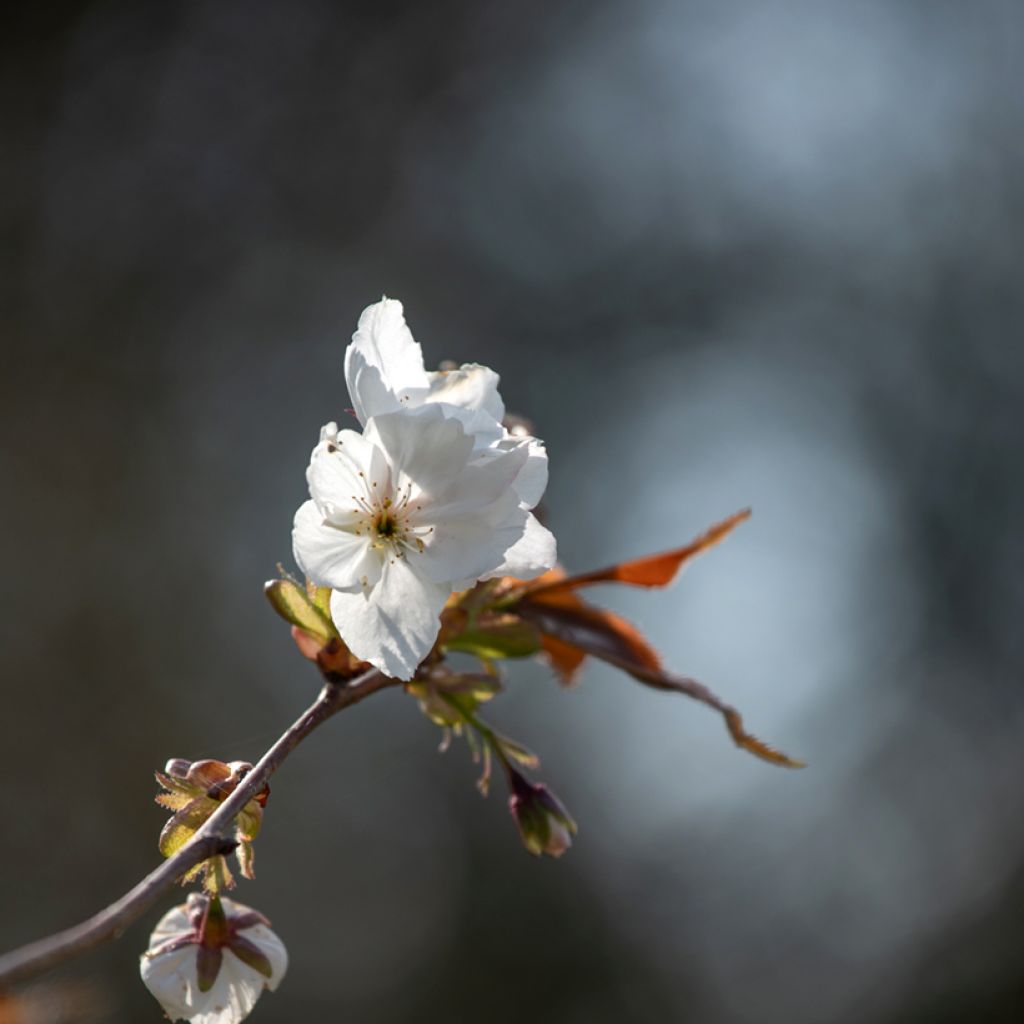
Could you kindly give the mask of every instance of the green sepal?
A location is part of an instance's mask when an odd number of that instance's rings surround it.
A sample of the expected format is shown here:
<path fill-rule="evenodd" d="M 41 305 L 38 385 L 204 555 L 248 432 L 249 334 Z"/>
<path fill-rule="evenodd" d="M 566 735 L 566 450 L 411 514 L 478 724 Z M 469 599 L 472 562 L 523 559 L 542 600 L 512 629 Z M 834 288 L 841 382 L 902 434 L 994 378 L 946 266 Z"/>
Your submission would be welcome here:
<path fill-rule="evenodd" d="M 273 974 L 272 966 L 268 957 L 252 943 L 241 935 L 236 935 L 228 947 L 241 961 L 254 969 L 267 978 L 272 978 Z"/>
<path fill-rule="evenodd" d="M 223 951 L 220 947 L 213 946 L 199 945 L 196 951 L 197 986 L 200 992 L 208 992 L 213 988 L 222 965 Z"/>
<path fill-rule="evenodd" d="M 506 757 L 529 769 L 534 770 L 540 767 L 540 760 L 537 755 L 519 742 L 501 734 L 493 733 L 492 738 L 494 743 Z"/>

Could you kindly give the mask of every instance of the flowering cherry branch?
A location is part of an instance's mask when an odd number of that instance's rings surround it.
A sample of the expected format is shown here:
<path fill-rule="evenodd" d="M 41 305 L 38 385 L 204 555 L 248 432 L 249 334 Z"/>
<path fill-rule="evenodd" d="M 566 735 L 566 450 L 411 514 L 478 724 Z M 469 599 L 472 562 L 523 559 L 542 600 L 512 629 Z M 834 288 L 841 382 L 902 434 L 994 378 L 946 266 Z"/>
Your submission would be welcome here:
<path fill-rule="evenodd" d="M 231 794 L 206 821 L 187 845 L 148 875 L 123 896 L 81 924 L 25 946 L 0 957 L 0 986 L 14 985 L 121 935 L 124 930 L 195 867 L 210 858 L 232 852 L 237 840 L 229 837 L 235 817 L 262 788 L 296 747 L 320 725 L 338 712 L 396 682 L 371 669 L 346 685 L 331 681 L 326 682 L 318 697 L 267 751 Z"/>
<path fill-rule="evenodd" d="M 140 961 L 140 976 L 170 1018 L 198 1024 L 241 1024 L 265 990 L 276 990 L 288 967 L 287 950 L 262 913 L 224 896 L 236 884 L 225 855 L 235 852 L 243 879 L 254 878 L 254 842 L 262 826 L 270 776 L 311 731 L 334 714 L 382 688 L 400 684 L 442 734 L 441 751 L 462 736 L 481 770 L 476 786 L 486 797 L 496 765 L 508 788 L 508 806 L 524 848 L 536 856 L 560 857 L 572 844 L 578 826 L 549 787 L 526 777 L 541 768 L 536 753 L 492 727 L 478 712 L 503 689 L 502 662 L 542 655 L 563 686 L 575 683 L 588 656 L 603 660 L 649 688 L 681 694 L 720 712 L 734 743 L 767 763 L 794 768 L 803 764 L 745 731 L 739 712 L 700 682 L 670 672 L 641 630 L 618 615 L 582 599 L 580 591 L 602 584 L 666 588 L 692 558 L 723 540 L 751 514 L 746 509 L 724 519 L 683 547 L 572 576 L 558 565 L 555 538 L 535 514 L 547 482 L 547 453 L 523 422 L 506 419 L 496 372 L 475 363 L 428 373 L 398 302 L 386 299 L 365 309 L 345 358 L 345 375 L 359 431 L 324 425 L 306 471 L 310 495 L 293 518 L 293 554 L 306 579 L 281 574 L 264 588 L 271 606 L 288 623 L 299 654 L 315 664 L 325 684 L 318 698 L 256 763 L 171 758 L 157 775 L 159 805 L 172 812 L 158 839 L 166 862 L 123 897 L 83 924 L 0 958 L 0 986 L 13 984 L 118 935 L 176 881 L 201 883 L 202 890 L 162 916 Z"/>

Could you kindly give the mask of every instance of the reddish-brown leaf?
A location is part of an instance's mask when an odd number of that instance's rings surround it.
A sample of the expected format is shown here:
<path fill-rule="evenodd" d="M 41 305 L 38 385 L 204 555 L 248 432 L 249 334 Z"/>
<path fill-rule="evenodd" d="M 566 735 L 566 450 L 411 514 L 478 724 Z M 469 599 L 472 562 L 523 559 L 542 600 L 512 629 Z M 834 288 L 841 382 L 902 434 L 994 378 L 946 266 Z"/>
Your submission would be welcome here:
<path fill-rule="evenodd" d="M 727 727 L 734 741 L 738 746 L 771 763 L 787 767 L 796 768 L 804 767 L 805 763 L 792 758 L 749 733 L 744 732 L 742 718 L 735 709 L 727 708 L 724 713 Z"/>
<path fill-rule="evenodd" d="M 559 594 L 557 600 L 533 600 L 530 595 L 515 606 L 517 613 L 535 624 L 543 636 L 561 645 L 600 657 L 614 658 L 656 670 L 661 668 L 660 658 L 638 629 L 619 615 L 583 602 L 573 594 Z"/>
<path fill-rule="evenodd" d="M 560 683 L 566 686 L 574 685 L 577 680 L 578 674 L 587 655 L 585 651 L 562 641 L 555 637 L 541 633 L 541 640 L 542 647 Z"/>
<path fill-rule="evenodd" d="M 556 570 L 546 574 L 528 586 L 527 592 L 531 597 L 543 594 L 547 597 L 555 593 L 575 590 L 581 587 L 602 583 L 620 583 L 649 588 L 666 586 L 672 581 L 686 562 L 721 541 L 737 526 L 751 516 L 751 509 L 745 509 L 716 524 L 686 546 L 666 552 L 616 564 L 596 571 L 570 577 Z"/>

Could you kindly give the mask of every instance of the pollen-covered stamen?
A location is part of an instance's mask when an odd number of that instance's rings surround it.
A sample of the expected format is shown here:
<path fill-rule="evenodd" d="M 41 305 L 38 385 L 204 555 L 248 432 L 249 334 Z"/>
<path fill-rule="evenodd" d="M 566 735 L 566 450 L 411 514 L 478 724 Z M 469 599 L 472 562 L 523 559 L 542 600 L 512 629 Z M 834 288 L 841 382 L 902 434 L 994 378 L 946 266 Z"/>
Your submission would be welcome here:
<path fill-rule="evenodd" d="M 407 484 L 392 495 L 376 481 L 367 481 L 367 493 L 363 495 L 351 495 L 352 506 L 350 512 L 356 521 L 345 527 L 357 536 L 366 537 L 374 549 L 387 553 L 390 558 L 404 558 L 407 551 L 421 552 L 425 550 L 424 537 L 433 532 L 433 527 L 423 527 L 412 522 L 412 517 L 422 511 L 422 504 L 413 501 L 413 484 Z"/>

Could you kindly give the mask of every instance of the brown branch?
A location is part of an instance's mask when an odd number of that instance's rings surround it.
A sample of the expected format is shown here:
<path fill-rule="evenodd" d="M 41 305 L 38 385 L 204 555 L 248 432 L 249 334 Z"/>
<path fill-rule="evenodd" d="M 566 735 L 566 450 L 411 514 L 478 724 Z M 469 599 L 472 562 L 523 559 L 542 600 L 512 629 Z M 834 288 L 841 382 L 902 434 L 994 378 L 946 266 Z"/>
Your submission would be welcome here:
<path fill-rule="evenodd" d="M 143 879 L 126 894 L 81 924 L 20 948 L 0 957 L 0 986 L 9 986 L 28 979 L 62 962 L 117 937 L 193 867 L 210 856 L 231 851 L 236 845 L 230 834 L 234 818 L 262 788 L 293 750 L 316 728 L 339 711 L 396 682 L 373 669 L 345 685 L 328 681 L 316 700 L 267 751 L 234 791 L 204 824 L 188 844 Z"/>

